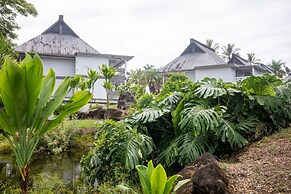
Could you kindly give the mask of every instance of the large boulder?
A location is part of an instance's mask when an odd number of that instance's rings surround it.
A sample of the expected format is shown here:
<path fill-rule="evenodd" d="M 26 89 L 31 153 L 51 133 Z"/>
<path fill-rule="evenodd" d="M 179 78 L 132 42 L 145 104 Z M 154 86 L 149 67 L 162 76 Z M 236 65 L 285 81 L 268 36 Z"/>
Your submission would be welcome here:
<path fill-rule="evenodd" d="M 89 111 L 88 116 L 88 118 L 97 119 L 104 119 L 104 117 L 106 110 L 100 107 L 99 107 L 95 110 L 93 110 Z"/>
<path fill-rule="evenodd" d="M 181 171 L 177 174 L 183 175 L 183 179 L 191 179 L 191 181 L 181 187 L 177 192 L 177 194 L 230 194 L 228 187 L 228 180 L 226 176 L 219 166 L 217 159 L 209 153 L 204 153 L 203 155 L 187 166 Z"/>
<path fill-rule="evenodd" d="M 122 94 L 119 97 L 117 107 L 117 108 L 123 110 L 128 110 L 131 106 L 132 104 L 136 103 L 135 97 L 129 92 L 126 92 Z"/>
<path fill-rule="evenodd" d="M 122 110 L 109 108 L 110 109 L 106 109 L 104 116 L 105 119 L 110 119 L 118 121 L 123 119 L 126 115 L 125 114 Z"/>

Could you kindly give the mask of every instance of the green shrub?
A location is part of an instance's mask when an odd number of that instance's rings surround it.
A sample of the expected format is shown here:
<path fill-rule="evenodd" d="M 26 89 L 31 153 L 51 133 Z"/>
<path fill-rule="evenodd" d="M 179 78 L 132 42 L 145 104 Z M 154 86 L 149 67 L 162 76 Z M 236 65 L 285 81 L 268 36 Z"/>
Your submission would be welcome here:
<path fill-rule="evenodd" d="M 141 96 L 138 100 L 135 106 L 134 107 L 139 110 L 140 109 L 142 109 L 153 105 L 154 99 L 154 95 L 152 94 L 145 94 Z"/>
<path fill-rule="evenodd" d="M 153 149 L 153 143 L 150 137 L 139 133 L 133 128 L 129 125 L 123 122 L 116 122 L 111 120 L 107 120 L 102 125 L 100 129 L 96 134 L 95 147 L 89 152 L 87 156 L 83 157 L 81 161 L 81 165 L 83 169 L 84 174 L 88 183 L 92 184 L 96 182 L 100 183 L 106 179 L 110 179 L 114 183 L 118 183 L 121 179 L 123 174 L 128 174 L 128 176 L 132 176 L 129 172 L 137 165 L 143 163 L 152 151 Z"/>

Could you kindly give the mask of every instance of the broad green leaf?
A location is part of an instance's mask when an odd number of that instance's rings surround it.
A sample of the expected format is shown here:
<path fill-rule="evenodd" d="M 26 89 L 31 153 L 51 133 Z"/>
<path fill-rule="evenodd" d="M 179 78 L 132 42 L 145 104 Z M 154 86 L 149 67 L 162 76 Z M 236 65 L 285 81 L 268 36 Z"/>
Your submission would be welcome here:
<path fill-rule="evenodd" d="M 51 97 L 52 94 L 54 89 L 55 83 L 55 72 L 51 69 L 50 69 L 46 76 L 43 78 L 42 87 L 39 97 L 39 99 L 36 105 L 35 109 L 34 118 L 34 122 L 32 128 L 34 128 L 38 125 L 42 118 L 42 113 L 44 108 Z"/>
<path fill-rule="evenodd" d="M 0 72 L 0 87 L 1 97 L 6 110 L 7 115 L 11 117 L 13 125 L 17 128 L 18 128 L 24 124 L 26 115 L 27 107 L 27 105 L 26 94 L 24 86 L 24 78 L 23 73 L 20 68 L 18 64 L 10 59 L 11 58 L 6 58 L 5 62 L 4 63 Z"/>
<path fill-rule="evenodd" d="M 154 166 L 152 161 L 151 159 L 148 163 L 148 178 L 150 181 L 152 173 L 154 169 Z"/>
<path fill-rule="evenodd" d="M 152 194 L 151 190 L 151 186 L 150 182 L 148 178 L 148 171 L 147 167 L 146 167 L 142 165 L 137 165 L 136 168 L 138 171 L 138 173 L 140 181 L 142 188 L 144 194 Z"/>
<path fill-rule="evenodd" d="M 10 125 L 9 126 L 9 122 L 10 118 L 0 109 L 0 128 L 1 128 L 10 135 L 12 135 L 12 129 Z"/>
<path fill-rule="evenodd" d="M 70 99 L 70 103 L 65 105 L 64 108 L 64 110 L 57 116 L 52 120 L 46 122 L 40 130 L 42 134 L 45 133 L 58 125 L 63 121 L 65 117 L 75 112 L 81 108 L 88 103 L 92 96 L 88 90 L 83 90 L 75 93 L 74 94 Z"/>
<path fill-rule="evenodd" d="M 176 180 L 180 177 L 183 177 L 180 175 L 173 175 L 173 176 L 169 178 L 166 184 L 165 189 L 163 194 L 169 194 L 173 188 L 173 186 Z"/>
<path fill-rule="evenodd" d="M 160 164 L 153 170 L 150 181 L 151 187 L 151 194 L 163 194 L 166 184 L 167 180 L 167 176 L 165 171 L 161 164 Z"/>
<path fill-rule="evenodd" d="M 43 110 L 42 114 L 41 119 L 35 127 L 38 128 L 42 127 L 41 128 L 43 129 L 38 131 L 38 135 L 42 135 L 44 131 L 42 131 L 46 128 L 40 126 L 47 120 L 48 117 L 52 115 L 54 111 L 63 101 L 68 92 L 69 86 L 69 77 L 68 77 L 66 78 L 65 78 L 56 91 L 53 96 L 50 100 L 46 105 Z M 46 122 L 46 125 L 48 125 L 48 122 Z"/>
<path fill-rule="evenodd" d="M 38 99 L 41 89 L 42 85 L 43 73 L 43 68 L 42 63 L 40 58 L 36 53 L 32 59 L 28 53 L 27 56 L 20 64 L 20 68 L 22 69 L 24 78 L 24 83 L 23 81 L 26 96 L 25 98 L 27 101 L 27 111 L 26 120 L 28 123 L 32 121 L 31 117 L 35 108 L 35 105 Z"/>
<path fill-rule="evenodd" d="M 175 192 L 182 186 L 187 183 L 191 181 L 191 179 L 185 179 L 180 181 L 175 185 L 175 186 L 173 190 Z"/>

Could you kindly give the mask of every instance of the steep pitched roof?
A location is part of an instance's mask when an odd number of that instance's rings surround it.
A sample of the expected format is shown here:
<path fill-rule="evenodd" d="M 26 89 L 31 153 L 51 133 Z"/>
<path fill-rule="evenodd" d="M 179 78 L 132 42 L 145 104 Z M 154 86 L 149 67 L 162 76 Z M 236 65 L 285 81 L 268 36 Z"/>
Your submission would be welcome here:
<path fill-rule="evenodd" d="M 85 53 L 100 53 L 80 38 L 63 20 L 63 16 L 61 14 L 58 21 L 51 26 L 40 35 L 34 38 L 15 48 L 15 51 L 19 53 L 34 52 L 38 53 L 41 55 L 64 56 L 68 56 L 72 57 L 76 53 L 80 52 Z"/>
<path fill-rule="evenodd" d="M 211 65 L 226 64 L 215 52 L 214 50 L 203 44 L 193 39 L 190 39 L 190 43 L 187 47 L 178 58 L 175 59 L 171 62 L 165 66 L 160 68 L 159 71 L 160 72 L 175 71 L 179 71 L 192 70 L 196 67 L 207 66 Z"/>
<path fill-rule="evenodd" d="M 65 23 L 63 19 L 63 15 L 59 15 L 59 20 L 56 22 L 41 34 L 63 34 L 73 36 L 79 38 L 79 36 Z"/>
<path fill-rule="evenodd" d="M 232 58 L 227 62 L 230 64 L 243 65 L 247 66 L 251 65 L 247 62 L 248 61 L 242 58 L 238 55 L 236 54 L 232 54 Z"/>

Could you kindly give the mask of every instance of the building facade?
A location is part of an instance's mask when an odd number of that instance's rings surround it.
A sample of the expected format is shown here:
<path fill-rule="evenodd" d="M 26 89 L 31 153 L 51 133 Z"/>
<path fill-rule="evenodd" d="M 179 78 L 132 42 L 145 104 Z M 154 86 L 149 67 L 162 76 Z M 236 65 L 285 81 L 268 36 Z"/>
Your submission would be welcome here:
<path fill-rule="evenodd" d="M 229 62 L 227 63 L 216 54 L 214 50 L 203 44 L 193 39 L 190 39 L 190 43 L 180 56 L 175 59 L 168 64 L 160 68 L 159 71 L 161 74 L 165 76 L 170 73 L 183 73 L 194 82 L 200 81 L 206 77 L 212 78 L 221 79 L 225 82 L 229 82 L 230 83 L 251 75 L 263 75 L 272 72 L 267 69 L 261 65 L 250 65 L 248 62 L 237 55 L 233 55 Z"/>
<path fill-rule="evenodd" d="M 25 55 L 25 53 L 38 53 L 42 60 L 45 74 L 52 68 L 56 74 L 56 86 L 58 86 L 66 76 L 73 77 L 79 74 L 86 77 L 89 70 L 94 70 L 99 71 L 99 68 L 102 64 L 111 65 L 117 69 L 116 76 L 113 77 L 112 81 L 115 86 L 122 84 L 125 80 L 127 61 L 131 60 L 134 56 L 130 56 L 107 54 L 102 54 L 100 53 L 84 41 L 65 23 L 62 15 L 60 15 L 58 21 L 57 21 L 40 35 L 30 40 L 15 48 L 15 52 L 19 53 L 20 61 Z M 105 79 L 101 77 L 95 84 L 93 98 L 98 101 L 104 101 L 106 97 L 105 89 L 101 85 Z M 117 98 L 117 92 L 110 92 L 110 98 L 115 99 Z"/>

